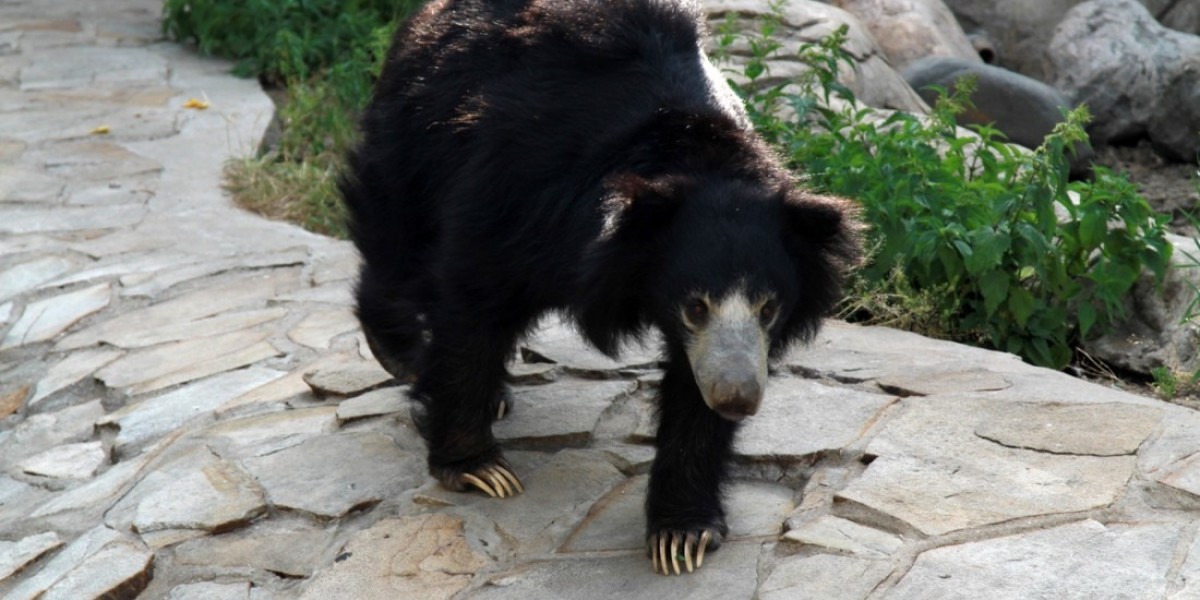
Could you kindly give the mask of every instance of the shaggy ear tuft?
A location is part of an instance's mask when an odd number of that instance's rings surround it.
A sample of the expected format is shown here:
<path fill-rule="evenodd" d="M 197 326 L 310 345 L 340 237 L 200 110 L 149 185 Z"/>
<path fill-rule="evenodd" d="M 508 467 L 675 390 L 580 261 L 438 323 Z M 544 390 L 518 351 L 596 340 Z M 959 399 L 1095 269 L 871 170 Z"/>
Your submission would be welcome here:
<path fill-rule="evenodd" d="M 631 239 L 653 234 L 669 220 L 692 185 L 690 180 L 677 176 L 667 176 L 649 179 L 633 173 L 622 173 L 606 179 L 605 186 L 609 191 L 609 197 L 603 205 L 606 213 L 604 237 L 620 236 Z"/>
<path fill-rule="evenodd" d="M 788 190 L 783 201 L 787 234 L 790 238 L 789 242 L 794 249 L 819 254 L 840 271 L 858 266 L 862 258 L 861 234 L 863 229 L 857 205 L 851 201 L 843 198 L 813 194 L 798 190 Z"/>

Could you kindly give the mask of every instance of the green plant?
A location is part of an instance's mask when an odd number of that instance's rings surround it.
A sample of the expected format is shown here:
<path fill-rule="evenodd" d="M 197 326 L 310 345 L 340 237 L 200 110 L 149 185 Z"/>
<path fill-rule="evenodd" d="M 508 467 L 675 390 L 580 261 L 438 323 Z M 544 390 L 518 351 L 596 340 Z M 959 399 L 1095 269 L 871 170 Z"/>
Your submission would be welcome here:
<path fill-rule="evenodd" d="M 1152 386 L 1160 396 L 1169 399 L 1176 397 L 1178 392 L 1179 382 L 1175 373 L 1170 369 L 1164 366 L 1160 366 L 1151 370 L 1153 381 Z"/>
<path fill-rule="evenodd" d="M 1126 179 L 1099 167 L 1092 182 L 1068 183 L 1068 149 L 1086 138 L 1083 127 L 1089 118 L 1085 108 L 1073 110 L 1036 151 L 1026 153 L 1004 143 L 995 128 L 979 127 L 967 135 L 955 125 L 955 116 L 969 105 L 972 83 L 963 81 L 924 118 L 899 112 L 887 114 L 855 104 L 853 94 L 838 82 L 838 69 L 855 64 L 843 49 L 846 27 L 817 43 L 801 46 L 794 56 L 807 66 L 807 74 L 796 81 L 764 86 L 768 62 L 781 48 L 767 39 L 778 24 L 778 16 L 765 18 L 758 33 L 746 34 L 750 55 L 734 87 L 744 97 L 754 126 L 779 148 L 791 166 L 805 173 L 807 186 L 859 200 L 874 252 L 857 277 L 854 293 L 874 298 L 850 311 L 850 317 L 870 321 L 920 299 L 937 303 L 936 319 L 923 322 L 945 330 L 925 332 L 980 343 L 1021 355 L 1035 364 L 1062 368 L 1071 360 L 1074 343 L 1098 328 L 1107 328 L 1124 315 L 1123 299 L 1145 267 L 1161 279 L 1173 250 L 1164 238 L 1165 217 L 1155 214 Z M 717 41 L 726 56 L 739 36 L 726 26 Z"/>

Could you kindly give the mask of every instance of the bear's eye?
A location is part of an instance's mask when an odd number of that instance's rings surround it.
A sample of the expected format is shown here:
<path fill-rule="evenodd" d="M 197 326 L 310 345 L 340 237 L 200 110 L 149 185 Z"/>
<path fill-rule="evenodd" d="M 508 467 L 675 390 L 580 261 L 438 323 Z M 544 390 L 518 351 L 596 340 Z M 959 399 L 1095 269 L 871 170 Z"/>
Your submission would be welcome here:
<path fill-rule="evenodd" d="M 688 301 L 685 307 L 685 314 L 688 321 L 693 325 L 698 326 L 702 325 L 707 321 L 709 314 L 709 309 L 707 304 L 702 298 L 695 298 Z"/>
<path fill-rule="evenodd" d="M 765 327 L 769 327 L 774 321 L 778 313 L 778 305 L 773 301 L 768 301 L 762 305 L 759 311 L 759 316 L 761 324 Z"/>

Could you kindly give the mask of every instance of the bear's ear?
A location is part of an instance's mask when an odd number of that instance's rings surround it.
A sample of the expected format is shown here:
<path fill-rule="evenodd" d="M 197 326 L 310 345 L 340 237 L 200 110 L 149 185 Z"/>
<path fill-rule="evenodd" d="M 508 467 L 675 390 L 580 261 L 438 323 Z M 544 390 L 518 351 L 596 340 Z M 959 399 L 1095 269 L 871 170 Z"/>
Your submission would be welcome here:
<path fill-rule="evenodd" d="M 856 206 L 848 200 L 788 189 L 782 193 L 782 214 L 784 243 L 791 255 L 801 291 L 791 317 L 785 326 L 784 339 L 811 339 L 819 326 L 820 321 L 841 299 L 844 279 L 848 271 L 859 264 L 861 257 L 861 227 Z"/>
<path fill-rule="evenodd" d="M 648 327 L 644 292 L 653 260 L 658 254 L 663 231 L 670 222 L 692 185 L 691 181 L 680 177 L 662 177 L 650 179 L 631 174 L 610 177 L 605 183 L 608 196 L 603 205 L 604 225 L 600 236 L 590 244 L 580 266 L 579 296 L 573 310 L 582 334 L 599 350 L 610 356 L 616 356 L 624 339 L 640 337 Z"/>

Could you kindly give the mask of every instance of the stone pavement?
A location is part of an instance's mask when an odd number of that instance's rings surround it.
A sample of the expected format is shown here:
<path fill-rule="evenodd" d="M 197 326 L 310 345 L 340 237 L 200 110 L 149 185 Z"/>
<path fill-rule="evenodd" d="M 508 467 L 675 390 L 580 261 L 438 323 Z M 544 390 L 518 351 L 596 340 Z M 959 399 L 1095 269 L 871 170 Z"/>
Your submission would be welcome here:
<path fill-rule="evenodd" d="M 0 5 L 0 596 L 12 599 L 452 598 L 989 599 L 1200 598 L 1200 416 L 1193 410 L 1096 386 L 995 353 L 889 330 L 831 323 L 817 341 L 781 363 L 760 415 L 745 426 L 728 500 L 732 538 L 691 577 L 656 577 L 643 553 L 641 505 L 654 425 L 650 402 L 659 376 L 652 352 L 635 349 L 616 362 L 588 350 L 564 327 L 552 321 L 520 349 L 514 414 L 495 428 L 529 491 L 511 501 L 451 493 L 430 482 L 400 389 L 373 363 L 350 311 L 350 292 L 357 259 L 349 245 L 245 214 L 219 190 L 223 161 L 253 153 L 273 113 L 257 83 L 231 77 L 225 65 L 161 40 L 158 0 L 1 0 Z M 183 107 L 191 97 L 209 102 L 206 111 Z"/>

